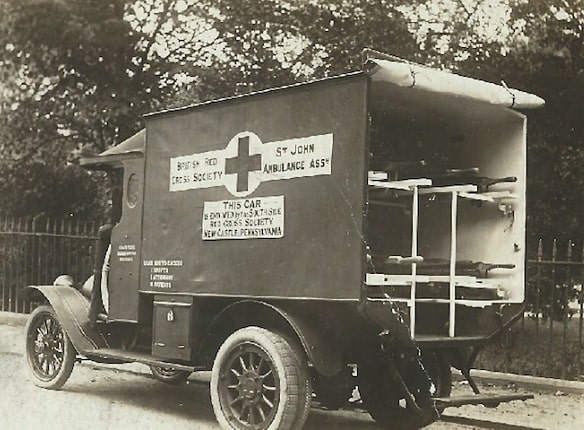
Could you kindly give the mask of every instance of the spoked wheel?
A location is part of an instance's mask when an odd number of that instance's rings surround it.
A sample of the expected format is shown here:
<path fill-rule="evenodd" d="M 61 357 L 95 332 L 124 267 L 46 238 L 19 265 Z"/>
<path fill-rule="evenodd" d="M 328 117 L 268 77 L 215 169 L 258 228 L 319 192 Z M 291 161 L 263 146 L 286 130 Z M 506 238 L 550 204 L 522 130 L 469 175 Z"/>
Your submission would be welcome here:
<path fill-rule="evenodd" d="M 75 362 L 76 352 L 69 338 L 62 328 L 52 307 L 44 305 L 37 308 L 32 312 L 26 328 L 26 354 L 29 373 L 37 386 L 49 389 L 60 389 L 69 378 Z"/>
<path fill-rule="evenodd" d="M 361 398 L 366 409 L 374 420 L 382 427 L 394 430 L 412 430 L 425 427 L 437 419 L 433 408 L 426 408 L 424 413 L 420 414 L 413 410 L 407 403 L 399 385 L 391 376 L 389 365 L 385 360 L 373 360 L 358 366 L 358 387 Z"/>
<path fill-rule="evenodd" d="M 220 349 L 214 362 L 211 381 L 211 398 L 215 414 L 221 427 L 227 430 L 275 430 L 300 429 L 304 423 L 310 404 L 311 391 L 306 360 L 302 357 L 297 357 L 297 348 L 293 346 L 282 336 L 258 327 L 248 327 L 239 330 L 229 336 Z"/>
<path fill-rule="evenodd" d="M 151 365 L 150 369 L 154 377 L 164 383 L 172 385 L 176 385 L 185 383 L 191 372 L 176 369 L 168 367 L 164 367 Z"/>

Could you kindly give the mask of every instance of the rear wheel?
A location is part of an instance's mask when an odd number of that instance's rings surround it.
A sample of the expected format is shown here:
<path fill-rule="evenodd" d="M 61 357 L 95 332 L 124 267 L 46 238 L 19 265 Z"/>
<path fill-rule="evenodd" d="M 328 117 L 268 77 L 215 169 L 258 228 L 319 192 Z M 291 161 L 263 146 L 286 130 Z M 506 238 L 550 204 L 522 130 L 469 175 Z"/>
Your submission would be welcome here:
<path fill-rule="evenodd" d="M 432 351 L 422 351 L 422 361 L 425 369 L 435 386 L 436 390 L 434 397 L 450 397 L 452 390 L 452 376 L 450 363 L 442 355 Z"/>
<path fill-rule="evenodd" d="M 154 377 L 160 381 L 172 385 L 178 385 L 184 383 L 189 377 L 191 372 L 179 370 L 173 368 L 150 365 L 150 369 Z"/>
<path fill-rule="evenodd" d="M 352 374 L 352 368 L 347 366 L 340 371 L 337 375 L 331 376 L 324 376 L 318 373 L 314 379 L 314 384 L 316 395 L 316 400 L 325 408 L 329 410 L 337 410 L 347 405 L 352 396 L 355 385 Z"/>
<path fill-rule="evenodd" d="M 436 420 L 434 409 L 426 405 L 424 413 L 420 414 L 413 410 L 406 402 L 405 397 L 397 382 L 392 377 L 389 363 L 385 360 L 371 360 L 358 367 L 358 387 L 361 398 L 366 409 L 374 420 L 382 427 L 394 430 L 412 430 L 424 427 Z"/>
<path fill-rule="evenodd" d="M 26 326 L 26 347 L 27 369 L 35 385 L 49 389 L 60 389 L 70 376 L 75 362 L 76 352 L 68 336 L 62 328 L 52 307 L 44 304 L 33 311 Z"/>
<path fill-rule="evenodd" d="M 305 421 L 310 403 L 310 382 L 305 357 L 298 357 L 298 349 L 280 335 L 258 327 L 248 327 L 239 330 L 230 335 L 220 348 L 213 366 L 211 382 L 211 398 L 215 414 L 221 427 L 227 430 L 284 430 L 301 428 Z"/>

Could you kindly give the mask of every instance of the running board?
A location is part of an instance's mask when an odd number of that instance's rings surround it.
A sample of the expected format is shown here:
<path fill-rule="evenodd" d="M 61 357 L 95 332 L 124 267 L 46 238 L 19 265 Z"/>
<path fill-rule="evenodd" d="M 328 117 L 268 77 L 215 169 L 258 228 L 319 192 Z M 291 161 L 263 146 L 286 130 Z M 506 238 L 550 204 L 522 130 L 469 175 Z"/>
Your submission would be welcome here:
<path fill-rule="evenodd" d="M 171 362 L 158 359 L 149 354 L 119 349 L 102 348 L 83 352 L 83 355 L 90 359 L 95 359 L 95 361 L 99 361 L 100 359 L 111 360 L 119 360 L 127 362 L 135 362 L 150 365 L 157 366 L 179 370 L 193 372 L 203 370 L 208 370 L 206 367 L 200 366 L 199 367 Z"/>
<path fill-rule="evenodd" d="M 502 403 L 520 400 L 522 401 L 532 399 L 535 397 L 530 394 L 518 394 L 500 395 L 478 394 L 479 395 L 460 396 L 436 398 L 434 399 L 438 408 L 454 407 L 458 407 L 466 405 L 483 405 L 489 407 L 495 407 Z"/>

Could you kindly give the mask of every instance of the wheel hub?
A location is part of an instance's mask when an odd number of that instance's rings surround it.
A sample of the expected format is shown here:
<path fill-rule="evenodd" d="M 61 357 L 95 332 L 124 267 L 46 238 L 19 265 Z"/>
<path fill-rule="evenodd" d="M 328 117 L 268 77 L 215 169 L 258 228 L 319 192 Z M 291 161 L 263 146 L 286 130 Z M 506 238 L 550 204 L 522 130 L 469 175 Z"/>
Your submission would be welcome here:
<path fill-rule="evenodd" d="M 37 351 L 42 353 L 46 352 L 48 345 L 45 334 L 37 337 L 34 342 Z"/>
<path fill-rule="evenodd" d="M 246 372 L 239 377 L 240 395 L 250 404 L 256 404 L 259 400 L 259 398 L 262 393 L 262 382 L 260 377 L 254 372 Z"/>
<path fill-rule="evenodd" d="M 50 316 L 38 322 L 40 323 L 35 326 L 36 332 L 36 337 L 32 340 L 34 345 L 34 350 L 37 355 L 33 359 L 38 373 L 44 377 L 51 377 L 59 371 L 62 363 L 62 341 L 57 324 Z"/>

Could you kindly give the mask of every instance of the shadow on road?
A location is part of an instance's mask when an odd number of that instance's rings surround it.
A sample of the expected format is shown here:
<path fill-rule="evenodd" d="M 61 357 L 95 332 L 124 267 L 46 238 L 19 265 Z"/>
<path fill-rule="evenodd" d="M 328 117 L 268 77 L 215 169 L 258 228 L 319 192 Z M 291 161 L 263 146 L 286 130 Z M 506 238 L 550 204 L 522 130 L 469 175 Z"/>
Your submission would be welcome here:
<path fill-rule="evenodd" d="M 121 372 L 112 373 L 112 370 L 95 367 L 91 371 L 91 375 L 88 380 L 86 373 L 84 378 L 72 378 L 62 390 L 70 393 L 83 394 L 90 397 L 98 397 L 105 401 L 147 410 L 155 413 L 161 417 L 168 416 L 181 417 L 214 428 L 218 428 L 211 405 L 208 385 L 195 382 L 178 386 L 170 386 L 153 379 L 147 376 L 132 375 Z M 352 410 L 329 411 L 312 408 L 304 430 L 319 430 L 325 428 L 335 428 L 335 430 L 371 430 L 377 428 L 366 413 Z"/>
<path fill-rule="evenodd" d="M 96 367 L 92 369 L 90 380 L 72 380 L 62 389 L 64 391 L 98 397 L 111 402 L 141 408 L 164 415 L 180 416 L 206 423 L 215 423 L 207 387 L 196 384 L 187 384 L 179 386 L 170 386 L 145 376 L 123 374 L 125 372 L 116 372 L 111 376 L 112 371 Z"/>
<path fill-rule="evenodd" d="M 484 420 L 483 419 L 479 420 L 471 418 L 450 416 L 443 416 L 442 419 L 445 422 L 463 425 L 471 427 L 475 429 L 502 430 L 544 430 L 534 427 L 527 427 L 520 425 L 509 424 Z"/>

